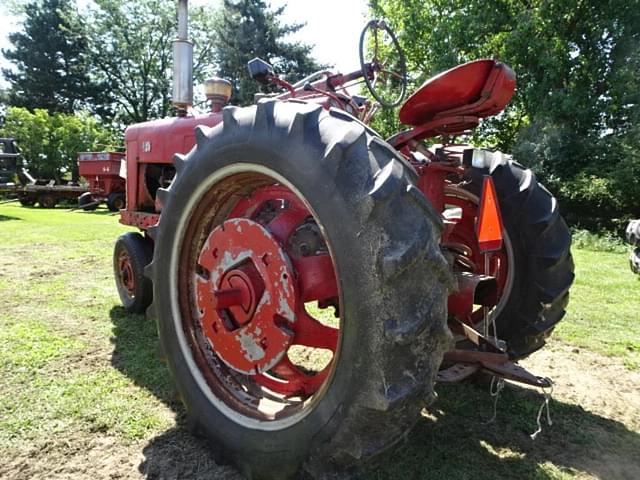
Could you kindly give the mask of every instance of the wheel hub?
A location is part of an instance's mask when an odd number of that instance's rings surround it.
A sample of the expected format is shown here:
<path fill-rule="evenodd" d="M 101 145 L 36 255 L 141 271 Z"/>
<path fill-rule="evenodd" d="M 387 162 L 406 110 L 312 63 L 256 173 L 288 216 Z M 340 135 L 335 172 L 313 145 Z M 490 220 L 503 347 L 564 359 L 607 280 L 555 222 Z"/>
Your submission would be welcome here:
<path fill-rule="evenodd" d="M 288 258 L 275 237 L 262 225 L 246 218 L 236 218 L 224 222 L 210 233 L 201 250 L 198 260 L 199 270 L 196 274 L 196 303 L 200 313 L 200 322 L 203 330 L 214 351 L 228 366 L 239 372 L 249 375 L 255 375 L 268 371 L 281 360 L 292 343 L 294 335 L 292 325 L 296 321 L 297 297 L 292 269 Z"/>
<path fill-rule="evenodd" d="M 133 273 L 133 269 L 129 255 L 125 252 L 121 252 L 118 260 L 119 272 L 120 279 L 122 284 L 126 289 L 129 296 L 133 296 L 135 289 L 135 277 Z"/>

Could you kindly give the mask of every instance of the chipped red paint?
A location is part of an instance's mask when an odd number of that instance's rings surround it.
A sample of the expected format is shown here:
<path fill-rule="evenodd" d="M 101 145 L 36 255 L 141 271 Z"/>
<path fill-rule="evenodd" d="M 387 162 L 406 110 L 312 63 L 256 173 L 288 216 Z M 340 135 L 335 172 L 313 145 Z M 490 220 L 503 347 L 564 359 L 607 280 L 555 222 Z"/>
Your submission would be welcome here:
<path fill-rule="evenodd" d="M 121 283 L 125 288 L 129 297 L 133 298 L 136 286 L 135 277 L 133 271 L 133 267 L 128 253 L 124 250 L 119 253 L 117 264 L 118 264 L 118 275 Z"/>
<path fill-rule="evenodd" d="M 159 214 L 138 211 L 125 210 L 121 211 L 120 223 L 125 225 L 134 226 L 139 228 L 145 230 L 157 224 L 160 216 Z"/>
<path fill-rule="evenodd" d="M 281 326 L 294 323 L 297 299 L 294 275 L 290 263 L 273 234 L 256 222 L 244 218 L 228 220 L 213 230 L 205 242 L 197 262 L 206 274 L 196 275 L 197 304 L 201 313 L 200 322 L 205 333 L 219 357 L 232 368 L 240 372 L 251 375 L 268 371 L 281 359 L 292 342 L 293 336 L 290 330 Z M 229 286 L 240 291 L 239 302 L 226 308 L 215 298 L 219 291 L 230 291 Z M 235 311 L 239 313 L 240 318 L 236 319 Z"/>
<path fill-rule="evenodd" d="M 314 374 L 303 371 L 289 359 L 288 350 L 293 344 L 329 350 L 335 354 L 339 339 L 339 329 L 322 324 L 306 311 L 305 302 L 317 301 L 323 305 L 338 301 L 338 288 L 332 260 L 328 252 L 304 256 L 295 256 L 290 250 L 290 240 L 297 228 L 313 217 L 306 206 L 292 191 L 281 185 L 269 185 L 257 189 L 250 195 L 240 200 L 231 211 L 223 225 L 228 239 L 226 250 L 232 252 L 233 260 L 218 259 L 213 264 L 201 265 L 206 268 L 220 263 L 216 279 L 218 290 L 212 290 L 213 275 L 209 280 L 209 286 L 201 293 L 216 297 L 216 291 L 239 289 L 242 293 L 241 303 L 230 306 L 229 310 L 235 321 L 236 331 L 248 331 L 251 324 L 258 321 L 256 307 L 264 296 L 268 296 L 270 301 L 281 296 L 278 289 L 292 289 L 294 296 L 289 315 L 276 315 L 277 320 L 270 323 L 292 335 L 286 339 L 276 332 L 276 341 L 267 340 L 267 346 L 276 344 L 282 347 L 280 351 L 270 350 L 265 353 L 264 366 L 256 369 L 254 361 L 250 367 L 260 373 L 252 376 L 254 381 L 270 390 L 285 396 L 301 395 L 310 396 L 324 383 L 331 369 L 331 362 L 321 371 Z M 277 258 L 291 270 L 286 284 L 271 279 L 257 266 L 265 261 L 269 264 L 271 258 Z M 225 345 L 236 352 L 232 356 L 245 358 L 246 352 L 242 349 L 252 342 L 256 345 L 256 338 L 239 333 Z M 206 263 L 211 261 L 210 254 L 219 244 L 207 246 L 209 239 L 201 252 L 208 251 L 201 260 Z M 272 255 L 265 258 L 261 255 L 260 246 L 272 248 Z M 263 218 L 265 209 L 272 211 L 272 218 Z M 211 242 L 218 242 L 220 238 L 212 238 L 213 232 L 210 237 Z M 230 366 L 242 372 L 228 361 L 223 359 Z M 250 362 L 241 361 L 246 369 Z M 275 357 L 278 361 L 267 368 Z M 272 257 L 275 251 L 279 252 L 277 257 Z M 237 231 L 238 226 L 242 227 L 242 232 Z"/>

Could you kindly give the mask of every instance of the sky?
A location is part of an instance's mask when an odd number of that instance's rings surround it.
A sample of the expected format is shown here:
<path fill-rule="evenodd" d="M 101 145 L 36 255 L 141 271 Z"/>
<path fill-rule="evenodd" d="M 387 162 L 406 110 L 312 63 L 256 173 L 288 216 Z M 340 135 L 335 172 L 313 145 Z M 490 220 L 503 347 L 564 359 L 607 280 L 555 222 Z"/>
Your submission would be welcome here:
<path fill-rule="evenodd" d="M 281 19 L 285 23 L 306 23 L 305 27 L 291 37 L 290 41 L 299 41 L 314 46 L 313 55 L 319 62 L 334 65 L 336 70 L 345 73 L 359 68 L 358 51 L 359 35 L 366 22 L 367 0 L 325 0 L 313 3 L 308 0 L 267 0 L 273 9 L 286 4 L 287 6 Z M 0 49 L 9 47 L 7 35 L 18 28 L 19 20 L 11 16 L 3 18 L 3 27 L 0 33 Z M 220 0 L 191 0 L 192 4 L 217 6 Z M 0 65 L 6 68 L 7 62 L 0 56 Z M 78 0 L 79 5 L 85 5 L 89 0 Z M 7 85 L 0 77 L 0 86 Z M 0 5 L 6 2 L 0 0 Z"/>

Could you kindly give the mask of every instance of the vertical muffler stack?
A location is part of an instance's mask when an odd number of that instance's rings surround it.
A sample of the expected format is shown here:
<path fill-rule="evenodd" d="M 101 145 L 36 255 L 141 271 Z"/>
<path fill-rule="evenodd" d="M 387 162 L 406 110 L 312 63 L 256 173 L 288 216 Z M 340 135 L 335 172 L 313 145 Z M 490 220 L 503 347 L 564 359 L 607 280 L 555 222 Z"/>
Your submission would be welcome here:
<path fill-rule="evenodd" d="M 173 41 L 173 58 L 174 62 L 173 71 L 173 104 L 177 111 L 178 116 L 185 116 L 188 108 L 192 106 L 193 102 L 193 45 L 188 38 L 188 0 L 178 0 L 178 38 Z"/>

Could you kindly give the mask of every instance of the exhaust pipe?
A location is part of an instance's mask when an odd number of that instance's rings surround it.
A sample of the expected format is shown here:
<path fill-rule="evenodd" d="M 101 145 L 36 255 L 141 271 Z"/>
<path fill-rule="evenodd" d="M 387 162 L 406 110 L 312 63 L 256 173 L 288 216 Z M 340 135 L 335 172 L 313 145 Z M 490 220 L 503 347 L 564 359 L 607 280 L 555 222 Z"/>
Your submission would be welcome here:
<path fill-rule="evenodd" d="M 193 102 L 193 45 L 188 38 L 188 0 L 178 0 L 178 38 L 173 41 L 173 98 L 172 102 L 178 113 L 178 116 L 185 116 L 188 108 L 192 106 Z"/>

